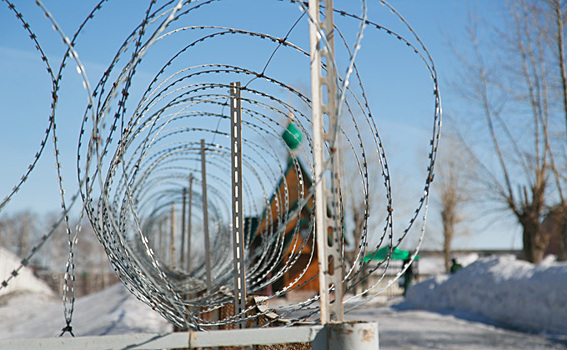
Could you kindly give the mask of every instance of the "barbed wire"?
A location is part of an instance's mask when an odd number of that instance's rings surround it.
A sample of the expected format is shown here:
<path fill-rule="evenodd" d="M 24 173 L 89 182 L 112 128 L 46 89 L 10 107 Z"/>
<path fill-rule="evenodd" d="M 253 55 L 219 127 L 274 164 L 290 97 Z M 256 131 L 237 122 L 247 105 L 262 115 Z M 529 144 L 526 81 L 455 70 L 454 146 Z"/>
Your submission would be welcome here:
<path fill-rule="evenodd" d="M 99 1 L 69 38 L 42 1 L 35 2 L 62 40 L 63 53 L 57 72 L 29 22 L 11 1 L 1 0 L 26 31 L 44 65 L 52 84 L 50 114 L 42 141 L 26 172 L 0 204 L 0 213 L 24 185 L 35 168 L 51 136 L 63 214 L 1 285 L 4 289 L 61 224 L 66 227 L 69 249 L 63 288 L 65 329 L 72 334 L 75 272 L 74 251 L 84 216 L 89 220 L 117 276 L 131 293 L 180 329 L 206 329 L 259 319 L 273 313 L 280 316 L 263 324 L 268 325 L 316 321 L 319 309 L 317 293 L 300 301 L 258 312 L 251 303 L 241 315 L 222 314 L 235 301 L 231 247 L 230 162 L 229 81 L 245 81 L 241 89 L 243 150 L 246 284 L 249 294 L 265 294 L 267 288 L 272 288 L 264 303 L 317 283 L 314 225 L 314 177 L 312 123 L 310 118 L 311 100 L 285 70 L 288 60 L 304 71 L 309 68 L 309 53 L 304 40 L 296 38 L 300 23 L 309 21 L 306 2 L 288 1 L 279 3 L 302 9 L 282 35 L 228 25 L 194 23 L 199 14 L 222 1 L 150 1 L 138 25 L 125 38 L 96 84 L 92 84 L 77 49 L 84 28 L 103 13 L 109 1 Z M 343 158 L 352 161 L 344 167 L 354 174 L 356 185 L 341 176 L 339 192 L 342 211 L 348 213 L 347 201 L 359 195 L 363 220 L 351 265 L 343 261 L 345 291 L 353 294 L 344 300 L 350 310 L 378 295 L 397 280 L 408 266 L 393 275 L 388 274 L 392 252 L 405 240 L 415 223 L 421 218 L 421 228 L 411 258 L 415 258 L 423 239 L 430 191 L 440 134 L 441 105 L 435 66 L 426 48 L 408 22 L 385 1 L 380 2 L 392 15 L 400 19 L 411 39 L 370 20 L 365 0 L 360 15 L 336 8 L 334 12 L 356 24 L 354 44 L 347 41 L 346 28 L 336 25 L 336 55 L 345 55 L 344 74 L 336 74 L 337 90 L 337 110 L 340 122 L 332 147 L 342 147 Z M 433 84 L 434 106 L 425 181 L 416 208 L 399 234 L 394 227 L 393 187 L 385 149 L 356 58 L 364 44 L 363 33 L 373 29 L 397 40 L 422 62 Z M 78 187 L 69 201 L 66 196 L 58 140 L 58 101 L 69 58 L 79 74 L 86 102 L 78 135 L 76 165 Z M 232 45 L 240 41 L 263 50 L 267 57 L 257 66 L 242 60 L 199 55 L 215 45 Z M 183 216 L 180 204 L 188 198 L 181 193 L 194 180 L 188 205 L 195 208 L 188 220 L 191 227 L 191 248 L 168 249 L 186 228 L 172 218 Z M 370 218 L 380 217 L 369 203 L 376 194 L 385 195 L 382 230 L 370 229 Z M 208 201 L 203 203 L 202 185 L 200 140 L 205 140 Z M 202 250 L 204 224 L 211 228 L 210 258 Z M 71 229 L 68 215 L 73 205 L 81 206 L 79 224 Z M 292 124 L 300 133 L 291 136 L 296 146 L 278 142 Z M 341 219 L 343 255 L 348 244 L 346 218 Z M 374 257 L 384 245 L 392 248 L 386 258 L 376 263 Z M 212 259 L 212 288 L 207 286 L 206 258 Z M 376 271 L 379 278 L 370 286 L 359 288 Z M 192 260 L 181 266 L 182 254 L 189 254 Z M 324 62 L 324 71 L 332 64 L 338 73 L 338 62 Z M 206 205 L 211 213 L 206 223 L 202 211 Z M 381 185 L 371 179 L 373 173 L 382 176 Z M 188 65 L 195 56 L 206 61 Z"/>

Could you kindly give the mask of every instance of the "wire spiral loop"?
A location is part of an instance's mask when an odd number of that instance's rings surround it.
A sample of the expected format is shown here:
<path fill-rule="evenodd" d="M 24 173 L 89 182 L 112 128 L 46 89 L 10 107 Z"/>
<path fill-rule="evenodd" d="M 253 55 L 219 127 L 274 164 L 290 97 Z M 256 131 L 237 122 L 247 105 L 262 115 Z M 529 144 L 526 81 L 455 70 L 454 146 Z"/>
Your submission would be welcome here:
<path fill-rule="evenodd" d="M 235 301 L 230 233 L 231 213 L 230 82 L 241 82 L 243 191 L 246 285 L 249 294 L 267 294 L 270 300 L 307 287 L 317 282 L 314 226 L 313 145 L 310 96 L 299 81 L 309 74 L 310 56 L 303 25 L 309 21 L 306 3 L 294 1 L 269 4 L 276 7 L 264 20 L 223 24 L 214 14 L 223 11 L 226 1 L 150 1 L 138 23 L 124 39 L 98 78 L 79 57 L 83 32 L 96 25 L 112 2 L 100 1 L 69 38 L 43 3 L 37 0 L 37 6 L 61 38 L 65 52 L 59 62 L 45 53 L 40 38 L 13 2 L 2 0 L 11 14 L 17 18 L 35 46 L 52 82 L 50 119 L 38 152 L 16 185 L 0 204 L 1 212 L 26 181 L 43 153 L 50 136 L 54 147 L 63 212 L 59 224 L 67 225 L 70 251 L 65 280 L 65 316 L 69 327 L 73 313 L 74 283 L 73 247 L 81 227 L 70 227 L 68 215 L 71 206 L 81 206 L 81 218 L 88 218 L 117 275 L 133 294 L 181 329 L 204 329 L 239 322 L 242 318 L 261 324 L 274 324 L 286 318 L 287 325 L 316 317 L 319 311 L 316 293 L 302 301 L 259 311 L 253 303 L 239 315 L 223 315 L 223 309 Z M 404 272 L 387 277 L 390 255 L 377 263 L 372 257 L 383 246 L 398 247 L 418 221 L 424 225 L 440 133 L 441 109 L 436 69 L 427 50 L 408 23 L 384 0 L 382 6 L 401 20 L 410 39 L 369 19 L 364 0 L 362 14 L 334 8 L 341 22 L 335 28 L 337 62 L 324 62 L 322 67 L 336 66 L 338 95 L 324 98 L 337 98 L 340 123 L 337 142 L 344 167 L 339 190 L 343 210 L 341 244 L 345 247 L 343 266 L 345 291 L 353 295 L 344 302 L 350 309 L 365 301 L 358 296 L 378 295 Z M 400 232 L 394 229 L 393 189 L 389 164 L 365 81 L 357 62 L 368 32 L 379 33 L 400 42 L 421 62 L 434 86 L 433 127 L 429 138 L 427 168 L 422 194 L 417 200 L 416 209 Z M 66 97 L 60 86 L 69 66 L 76 68 L 86 96 L 76 153 L 76 180 L 80 187 L 69 197 L 65 196 L 58 140 L 58 126 L 63 123 L 57 104 Z M 211 239 L 212 287 L 207 287 L 203 229 L 207 224 Z M 276 18 L 279 10 L 290 16 L 280 28 L 263 30 L 262 25 Z M 54 228 L 45 235 L 24 261 L 28 261 L 52 234 Z M 201 178 L 202 140 L 206 157 L 207 179 Z M 383 199 L 381 215 L 370 203 L 377 194 Z M 361 289 L 370 274 L 379 275 L 377 281 Z M 201 186 L 206 179 L 208 195 L 204 204 Z M 415 256 L 424 234 L 423 226 L 418 233 Z M 206 203 L 209 219 L 204 223 L 203 210 Z M 265 320 L 268 314 L 277 314 L 276 319 Z M 201 23 L 211 17 L 211 24 Z"/>

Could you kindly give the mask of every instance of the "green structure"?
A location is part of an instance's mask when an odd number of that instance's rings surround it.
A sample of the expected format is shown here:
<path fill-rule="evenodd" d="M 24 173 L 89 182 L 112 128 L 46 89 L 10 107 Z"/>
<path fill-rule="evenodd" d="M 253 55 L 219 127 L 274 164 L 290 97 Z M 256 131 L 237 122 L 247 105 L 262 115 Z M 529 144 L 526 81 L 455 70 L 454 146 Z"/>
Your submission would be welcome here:
<path fill-rule="evenodd" d="M 302 135 L 299 129 L 290 121 L 285 131 L 283 132 L 282 137 L 284 141 L 289 148 L 291 150 L 295 150 L 299 145 L 302 141 Z"/>
<path fill-rule="evenodd" d="M 390 260 L 403 260 L 401 261 L 409 260 L 412 254 L 408 251 L 397 248 L 397 247 L 393 250 L 389 245 L 380 249 L 375 253 L 374 252 L 367 254 L 364 258 L 364 263 L 373 260 L 377 260 L 381 261 L 386 259 L 390 255 Z M 416 256 L 414 260 L 418 260 L 420 256 Z"/>

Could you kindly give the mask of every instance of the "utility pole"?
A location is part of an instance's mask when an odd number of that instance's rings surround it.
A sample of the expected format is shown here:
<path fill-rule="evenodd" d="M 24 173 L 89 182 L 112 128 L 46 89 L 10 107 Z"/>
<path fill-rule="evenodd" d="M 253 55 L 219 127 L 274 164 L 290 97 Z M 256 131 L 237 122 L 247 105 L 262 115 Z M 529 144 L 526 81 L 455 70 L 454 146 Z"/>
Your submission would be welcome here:
<path fill-rule="evenodd" d="M 159 234 L 158 243 L 159 247 L 158 249 L 160 257 L 165 261 L 166 253 L 166 248 L 164 235 L 163 228 L 164 218 L 160 218 L 158 225 L 158 236 Z"/>
<path fill-rule="evenodd" d="M 206 173 L 206 165 L 205 144 L 205 140 L 201 138 L 201 159 L 202 181 L 202 194 L 203 222 L 203 226 L 205 246 L 206 277 L 207 281 L 207 287 L 208 291 L 212 291 L 212 282 L 211 259 L 210 241 L 209 232 L 208 205 L 207 196 Z"/>
<path fill-rule="evenodd" d="M 180 263 L 179 265 L 180 269 L 183 269 L 185 265 L 185 249 L 186 227 L 186 203 L 187 189 L 184 187 L 182 190 L 182 213 L 181 234 L 180 257 Z"/>
<path fill-rule="evenodd" d="M 193 176 L 192 172 L 189 176 L 188 203 L 188 211 L 187 234 L 187 246 L 186 250 L 187 258 L 187 266 L 186 264 L 187 273 L 190 274 L 191 270 L 191 245 L 192 223 L 192 198 L 193 190 L 192 192 Z"/>
<path fill-rule="evenodd" d="M 175 236 L 175 206 L 174 202 L 171 202 L 171 218 L 170 239 L 170 257 L 169 255 L 170 268 L 174 270 L 176 261 Z"/>

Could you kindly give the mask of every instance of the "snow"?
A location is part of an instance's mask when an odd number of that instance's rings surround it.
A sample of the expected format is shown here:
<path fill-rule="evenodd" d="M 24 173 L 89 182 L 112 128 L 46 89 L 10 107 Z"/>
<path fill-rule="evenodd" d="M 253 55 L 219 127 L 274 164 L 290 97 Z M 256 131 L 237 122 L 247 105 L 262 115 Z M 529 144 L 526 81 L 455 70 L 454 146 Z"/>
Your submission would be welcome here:
<path fill-rule="evenodd" d="M 428 349 L 459 350 L 517 350 L 521 349 L 530 350 L 567 350 L 566 339 L 547 335 L 532 334 L 505 329 L 488 324 L 485 320 L 465 318 L 461 315 L 445 314 L 420 310 L 406 310 L 402 311 L 396 306 L 373 309 L 362 308 L 348 314 L 348 319 L 368 321 L 377 321 L 379 325 L 379 350 L 424 350 Z"/>
<path fill-rule="evenodd" d="M 132 296 L 122 284 L 118 283 L 104 291 L 77 299 L 72 323 L 73 331 L 76 336 L 110 335 L 132 333 L 160 333 L 173 331 L 168 322 L 150 308 Z M 41 338 L 58 336 L 65 325 L 63 303 L 59 298 L 37 298 L 37 294 L 21 294 L 9 299 L 6 304 L 0 306 L 0 339 L 27 338 Z"/>
<path fill-rule="evenodd" d="M 7 288 L 0 289 L 0 339 L 57 337 L 65 325 L 63 303 L 45 283 L 34 276 L 31 270 L 24 268 L 20 272 L 17 278 L 10 280 Z M 75 336 L 106 335 L 132 333 L 152 333 L 169 332 L 173 330 L 168 322 L 146 305 L 138 300 L 119 283 L 99 293 L 89 295 L 76 300 L 72 325 Z M 0 247 L 0 279 L 4 281 L 19 264 L 19 258 Z"/>
<path fill-rule="evenodd" d="M 417 284 L 409 290 L 405 301 L 400 297 L 389 307 L 370 304 L 348 313 L 347 319 L 378 322 L 380 333 L 380 349 L 386 350 L 403 349 L 457 349 L 462 350 L 511 349 L 567 349 L 567 292 L 567 264 L 561 264 L 548 260 L 537 266 L 505 256 L 480 259 L 451 276 L 439 275 Z M 137 300 L 119 283 L 104 291 L 77 299 L 72 325 L 75 336 L 109 335 L 131 333 L 157 333 L 172 332 L 172 326 L 148 306 Z M 64 325 L 63 302 L 46 290 L 34 291 L 37 280 L 32 275 L 22 274 L 14 282 L 23 277 L 9 294 L 0 297 L 0 345 L 2 339 L 58 337 Z M 6 268 L 3 264 L 18 264 L 18 259 L 12 255 L 4 255 L 1 270 L 11 272 L 11 267 Z M 539 334 L 518 332 L 502 325 L 539 332 Z"/>
<path fill-rule="evenodd" d="M 483 317 L 498 324 L 528 331 L 567 334 L 567 263 L 555 263 L 551 258 L 538 265 L 517 260 L 512 255 L 482 258 L 453 275 L 437 275 L 415 285 L 407 291 L 405 307 L 441 311 L 466 312 Z"/>
<path fill-rule="evenodd" d="M 8 284 L 8 286 L 4 288 L 0 288 L 0 297 L 11 293 L 20 292 L 18 293 L 27 292 L 31 292 L 43 295 L 54 296 L 55 294 L 45 282 L 35 277 L 32 271 L 29 268 L 25 267 L 18 272 L 17 278 L 12 278 Z M 20 260 L 17 256 L 0 246 L 0 281 L 6 280 L 21 264 Z"/>

